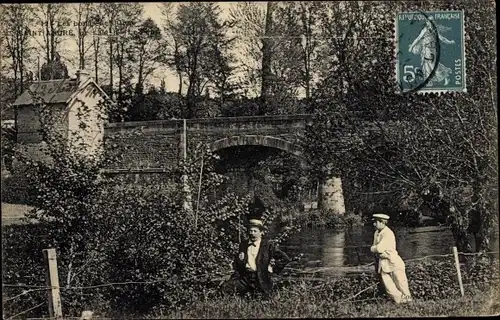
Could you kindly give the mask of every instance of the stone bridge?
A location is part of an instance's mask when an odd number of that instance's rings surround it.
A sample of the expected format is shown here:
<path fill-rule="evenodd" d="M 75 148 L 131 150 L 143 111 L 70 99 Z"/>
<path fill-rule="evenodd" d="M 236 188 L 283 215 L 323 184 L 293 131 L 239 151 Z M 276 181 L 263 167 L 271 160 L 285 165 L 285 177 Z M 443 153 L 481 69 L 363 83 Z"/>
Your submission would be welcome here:
<path fill-rule="evenodd" d="M 302 152 L 299 142 L 307 124 L 313 121 L 313 115 L 307 114 L 294 115 L 260 116 L 175 120 L 162 120 L 135 122 L 111 123 L 105 127 L 105 137 L 108 141 L 107 145 L 108 151 L 119 150 L 122 156 L 121 160 L 105 171 L 111 174 L 118 174 L 124 177 L 134 177 L 131 182 L 138 183 L 139 181 L 146 182 L 161 181 L 176 176 L 168 173 L 176 172 L 179 161 L 194 147 L 201 142 L 209 146 L 214 151 L 236 146 L 263 146 L 283 150 L 303 159 Z M 318 200 L 324 208 L 329 208 L 342 215 L 345 210 L 341 178 L 328 179 L 321 187 Z"/>
<path fill-rule="evenodd" d="M 298 142 L 307 124 L 312 121 L 312 115 L 306 114 L 299 115 L 257 116 L 176 120 L 161 120 L 134 122 L 108 123 L 105 129 L 105 139 L 109 139 L 108 148 L 122 150 L 122 160 L 106 171 L 110 172 L 147 173 L 161 172 L 174 169 L 186 152 L 201 142 L 208 144 L 213 152 L 214 151 L 234 146 L 257 145 L 280 149 L 300 157 L 302 152 Z"/>

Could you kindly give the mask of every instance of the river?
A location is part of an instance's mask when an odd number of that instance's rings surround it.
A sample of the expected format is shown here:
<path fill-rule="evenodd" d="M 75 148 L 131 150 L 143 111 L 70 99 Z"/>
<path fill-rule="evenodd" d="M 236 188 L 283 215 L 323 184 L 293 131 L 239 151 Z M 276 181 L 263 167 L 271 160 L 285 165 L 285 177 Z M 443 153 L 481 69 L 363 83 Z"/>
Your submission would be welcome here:
<path fill-rule="evenodd" d="M 297 267 L 320 276 L 335 276 L 353 272 L 353 268 L 345 268 L 349 266 L 357 266 L 373 262 L 373 256 L 369 249 L 373 241 L 374 228 L 370 225 L 355 227 L 349 231 L 325 229 L 305 229 L 293 234 L 281 243 L 279 248 L 292 257 L 302 254 Z M 431 255 L 451 254 L 454 243 L 452 235 L 450 230 L 437 227 L 428 227 L 412 228 L 396 227 L 391 229 L 395 232 L 398 252 L 404 260 L 418 258 Z M 357 270 L 362 271 L 373 270 L 373 266 L 368 269 Z"/>

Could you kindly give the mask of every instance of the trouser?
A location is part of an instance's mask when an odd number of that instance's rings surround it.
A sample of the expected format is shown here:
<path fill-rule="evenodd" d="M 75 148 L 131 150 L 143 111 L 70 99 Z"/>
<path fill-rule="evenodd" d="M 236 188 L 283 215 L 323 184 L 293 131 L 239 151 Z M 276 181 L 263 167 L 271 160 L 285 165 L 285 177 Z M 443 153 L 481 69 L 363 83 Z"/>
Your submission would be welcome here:
<path fill-rule="evenodd" d="M 386 290 L 387 294 L 389 294 L 396 303 L 406 302 L 411 300 L 411 294 L 409 289 L 408 282 L 404 268 L 400 268 L 402 269 L 397 269 L 390 273 L 388 273 L 381 271 L 381 277 Z"/>
<path fill-rule="evenodd" d="M 253 294 L 265 294 L 261 289 L 258 280 L 256 272 L 247 271 L 242 274 L 237 273 L 230 279 L 225 283 L 223 287 L 223 291 L 228 294 L 234 294 L 236 293 L 242 296 L 248 293 Z"/>

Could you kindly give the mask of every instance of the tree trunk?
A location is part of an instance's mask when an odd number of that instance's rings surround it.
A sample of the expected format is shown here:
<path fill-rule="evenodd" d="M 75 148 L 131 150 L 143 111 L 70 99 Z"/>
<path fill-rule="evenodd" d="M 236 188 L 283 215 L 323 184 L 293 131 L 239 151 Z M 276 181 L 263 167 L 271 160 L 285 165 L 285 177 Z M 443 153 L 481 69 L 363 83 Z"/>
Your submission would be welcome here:
<path fill-rule="evenodd" d="M 180 72 L 178 72 L 179 81 L 179 85 L 178 94 L 181 95 L 182 95 L 183 81 L 182 73 Z"/>
<path fill-rule="evenodd" d="M 52 5 L 48 4 L 47 9 L 47 19 L 45 22 L 45 34 L 46 36 L 44 40 L 45 40 L 45 44 L 46 48 L 45 49 L 47 65 L 51 60 L 50 59 L 50 49 L 49 32 L 50 34 L 49 25 L 49 21 L 51 6 Z"/>
<path fill-rule="evenodd" d="M 189 83 L 187 95 L 187 110 L 186 118 L 192 118 L 194 115 L 194 110 L 195 110 L 197 94 L 196 91 L 200 84 L 199 83 L 200 80 L 197 71 L 197 53 L 194 53 L 193 63 L 192 66 L 191 71 L 189 75 Z"/>
<path fill-rule="evenodd" d="M 267 105 L 271 93 L 272 77 L 272 71 L 271 67 L 272 59 L 272 47 L 273 43 L 272 34 L 273 23 L 272 16 L 274 7 L 274 3 L 270 1 L 271 2 L 267 2 L 267 7 L 265 27 L 265 32 L 264 37 L 262 41 L 262 68 L 261 91 L 261 113 L 267 113 Z"/>
<path fill-rule="evenodd" d="M 122 80 L 123 78 L 122 74 L 123 72 L 121 63 L 118 63 L 119 78 L 118 87 L 118 100 L 121 104 L 122 100 Z"/>
<path fill-rule="evenodd" d="M 184 116 L 183 114 L 183 118 L 191 118 L 194 108 L 195 103 L 194 100 L 195 83 L 193 82 L 197 81 L 192 78 L 194 77 L 190 77 L 190 79 L 187 92 L 187 106 L 186 111 Z"/>
<path fill-rule="evenodd" d="M 54 23 L 55 23 L 53 14 L 52 16 L 51 14 L 50 21 L 50 27 L 51 31 L 50 38 L 50 56 L 51 60 L 49 61 L 53 62 L 55 59 L 55 54 L 56 48 L 55 39 L 56 35 L 55 34 L 55 30 Z M 52 72 L 51 78 L 52 80 L 54 76 Z"/>
<path fill-rule="evenodd" d="M 309 101 L 310 95 L 310 72 L 308 67 L 306 67 L 305 74 L 306 79 L 305 80 L 305 85 L 306 97 L 307 101 Z"/>
<path fill-rule="evenodd" d="M 109 34 L 110 34 L 108 39 L 109 45 L 109 64 L 110 82 L 110 91 L 113 96 L 113 45 L 112 30 L 112 25 L 110 24 L 109 30 Z"/>
<path fill-rule="evenodd" d="M 17 61 L 14 60 L 15 58 L 12 60 L 16 61 L 14 63 L 14 95 L 17 96 L 19 95 L 18 90 L 19 92 L 18 74 L 18 65 Z"/>
<path fill-rule="evenodd" d="M 85 51 L 84 42 L 84 38 L 83 38 L 81 39 L 80 40 L 80 61 L 79 66 L 80 64 L 80 69 L 83 70 L 85 69 Z"/>
<path fill-rule="evenodd" d="M 144 79 L 143 81 L 144 65 L 144 58 L 141 53 L 141 55 L 139 57 L 139 68 L 138 81 L 136 87 L 136 94 L 142 95 L 144 91 L 143 90 L 143 85 Z"/>
<path fill-rule="evenodd" d="M 97 37 L 98 38 L 94 38 L 94 58 L 95 76 L 95 80 L 97 84 L 98 82 L 98 64 L 99 46 L 99 38 Z"/>
<path fill-rule="evenodd" d="M 24 63 L 23 54 L 21 51 L 20 56 L 19 66 L 20 76 L 20 94 L 21 92 L 21 95 L 24 90 Z"/>

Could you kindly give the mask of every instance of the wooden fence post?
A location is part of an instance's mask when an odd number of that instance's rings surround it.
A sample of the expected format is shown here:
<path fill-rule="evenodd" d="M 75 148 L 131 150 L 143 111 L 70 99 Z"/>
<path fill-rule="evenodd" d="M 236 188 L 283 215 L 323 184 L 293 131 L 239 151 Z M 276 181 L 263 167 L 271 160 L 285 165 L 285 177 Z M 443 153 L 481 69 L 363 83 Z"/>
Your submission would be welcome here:
<path fill-rule="evenodd" d="M 49 299 L 49 314 L 51 318 L 62 319 L 62 307 L 61 303 L 59 283 L 57 265 L 57 260 L 56 253 L 55 249 L 44 249 L 43 251 L 44 259 L 46 264 L 47 276 L 47 281 L 46 279 L 47 286 L 51 288 L 48 295 Z"/>
<path fill-rule="evenodd" d="M 459 259 L 457 247 L 454 246 L 453 249 L 454 258 L 455 262 L 455 266 L 457 271 L 458 280 L 460 288 L 461 295 L 464 296 L 464 289 L 461 276 L 461 273 Z"/>

